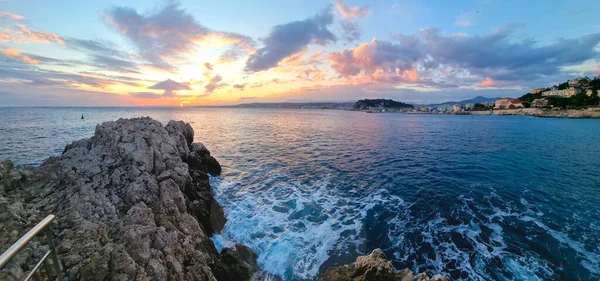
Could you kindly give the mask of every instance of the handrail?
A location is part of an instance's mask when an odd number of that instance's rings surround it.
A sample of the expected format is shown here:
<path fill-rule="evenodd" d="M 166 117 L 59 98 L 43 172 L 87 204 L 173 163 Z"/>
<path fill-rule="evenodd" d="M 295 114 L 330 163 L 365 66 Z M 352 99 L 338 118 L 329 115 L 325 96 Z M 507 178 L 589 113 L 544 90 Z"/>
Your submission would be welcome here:
<path fill-rule="evenodd" d="M 4 268 L 4 267 L 12 258 L 16 254 L 24 247 L 28 244 L 30 240 L 31 240 L 45 228 L 55 217 L 54 215 L 49 215 L 23 236 L 17 241 L 8 249 L 0 256 L 0 269 Z"/>
<path fill-rule="evenodd" d="M 63 280 L 59 262 L 54 242 L 50 223 L 54 220 L 55 216 L 53 215 L 48 215 L 45 219 L 40 222 L 12 245 L 10 248 L 0 255 L 0 270 L 2 270 L 8 262 L 28 244 L 31 240 L 44 231 L 46 232 L 47 242 L 50 249 L 36 265 L 24 280 L 29 280 L 33 275 L 37 281 L 39 276 L 38 271 L 41 265 L 43 265 L 49 280 L 53 280 L 53 275 L 50 271 L 51 269 L 47 262 L 48 257 L 51 257 L 53 266 L 56 273 L 57 279 L 59 281 Z"/>

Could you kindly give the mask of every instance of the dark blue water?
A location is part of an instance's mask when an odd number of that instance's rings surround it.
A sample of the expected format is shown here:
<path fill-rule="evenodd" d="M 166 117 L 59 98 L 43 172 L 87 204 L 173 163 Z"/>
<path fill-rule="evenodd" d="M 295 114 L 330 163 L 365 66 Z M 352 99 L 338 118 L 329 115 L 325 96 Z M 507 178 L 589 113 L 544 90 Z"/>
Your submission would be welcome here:
<path fill-rule="evenodd" d="M 216 109 L 30 108 L 25 109 L 3 108 L 0 112 L 0 158 L 11 158 L 18 163 L 38 164 L 46 157 L 60 153 L 65 145 L 73 140 L 92 135 L 96 123 L 121 117 L 150 116 L 164 122 L 170 119 L 180 119 L 192 123 L 196 133 L 196 141 L 202 141 L 224 166 L 223 176 L 212 179 L 213 190 L 226 211 L 229 221 L 222 235 L 215 236 L 214 240 L 219 247 L 235 242 L 245 243 L 257 251 L 262 268 L 287 280 L 314 280 L 329 266 L 349 262 L 375 248 L 382 248 L 398 269 L 407 267 L 419 272 L 446 273 L 456 280 L 596 280 L 600 277 L 600 120 L 541 119 L 525 117 L 368 114 L 357 112 L 304 110 Z"/>

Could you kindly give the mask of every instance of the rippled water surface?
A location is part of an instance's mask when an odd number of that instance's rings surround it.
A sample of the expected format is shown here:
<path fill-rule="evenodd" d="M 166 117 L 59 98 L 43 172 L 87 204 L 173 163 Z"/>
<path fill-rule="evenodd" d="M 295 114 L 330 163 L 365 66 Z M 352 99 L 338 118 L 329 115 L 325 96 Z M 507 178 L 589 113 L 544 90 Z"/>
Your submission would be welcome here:
<path fill-rule="evenodd" d="M 600 276 L 600 120 L 539 119 L 526 117 L 369 114 L 359 112 L 304 110 L 223 109 L 55 108 L 0 108 L 0 158 L 9 158 L 21 164 L 40 164 L 46 157 L 59 154 L 67 143 L 80 138 L 91 136 L 97 123 L 123 117 L 150 116 L 163 122 L 174 119 L 190 122 L 196 131 L 195 140 L 203 142 L 224 167 L 223 176 L 211 180 L 217 198 L 225 208 L 229 220 L 223 233 L 212 240 L 220 247 L 236 242 L 245 243 L 258 252 L 260 265 L 266 270 L 287 280 L 314 280 L 329 266 L 350 262 L 375 248 L 382 248 L 398 269 L 407 267 L 419 272 L 446 273 L 456 280 L 598 280 Z"/>

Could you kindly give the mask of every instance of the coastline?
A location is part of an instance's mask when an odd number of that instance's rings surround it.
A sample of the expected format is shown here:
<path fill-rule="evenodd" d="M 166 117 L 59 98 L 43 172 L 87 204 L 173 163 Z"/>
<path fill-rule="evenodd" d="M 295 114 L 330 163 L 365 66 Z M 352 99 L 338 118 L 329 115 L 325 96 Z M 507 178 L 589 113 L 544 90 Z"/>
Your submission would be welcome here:
<path fill-rule="evenodd" d="M 585 119 L 600 119 L 600 108 L 574 109 L 557 110 L 534 108 L 523 108 L 521 109 L 511 109 L 488 111 L 471 111 L 470 114 L 473 115 L 490 115 L 513 116 L 529 116 L 543 118 L 562 118 Z"/>
<path fill-rule="evenodd" d="M 519 109 L 487 110 L 485 111 L 465 111 L 449 113 L 425 112 L 408 112 L 406 111 L 397 113 L 413 114 L 454 115 L 485 115 L 508 116 L 528 116 L 542 118 L 561 118 L 584 119 L 600 119 L 600 108 L 574 109 L 554 110 L 550 109 L 530 108 L 521 108 Z M 386 111 L 390 113 L 396 113 L 393 111 Z M 371 114 L 375 112 L 367 112 Z"/>

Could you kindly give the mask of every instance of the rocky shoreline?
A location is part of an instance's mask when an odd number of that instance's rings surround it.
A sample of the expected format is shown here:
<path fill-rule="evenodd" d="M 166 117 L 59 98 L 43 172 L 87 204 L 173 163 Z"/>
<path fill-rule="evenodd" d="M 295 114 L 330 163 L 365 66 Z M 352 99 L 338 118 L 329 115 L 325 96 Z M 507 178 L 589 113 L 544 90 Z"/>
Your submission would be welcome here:
<path fill-rule="evenodd" d="M 511 109 L 488 111 L 471 111 L 470 114 L 475 115 L 503 115 L 526 116 L 530 116 L 544 118 L 594 118 L 592 119 L 600 118 L 600 108 L 575 109 L 559 110 L 546 109 L 534 108 L 524 108 L 520 109 Z"/>
<path fill-rule="evenodd" d="M 49 214 L 55 214 L 57 218 L 53 226 L 59 256 L 68 280 L 248 280 L 256 270 L 256 255 L 242 244 L 219 253 L 210 238 L 211 234 L 220 232 L 226 221 L 222 207 L 213 197 L 210 187 L 208 173 L 219 175 L 221 166 L 201 143 L 193 143 L 194 133 L 190 125 L 180 121 L 171 121 L 166 126 L 149 118 L 136 118 L 107 122 L 97 126 L 93 137 L 74 142 L 66 147 L 62 155 L 49 158 L 39 167 L 13 167 L 10 161 L 0 162 L 0 235 L 0 251 L 4 251 L 22 235 Z M 0 280 L 20 280 L 28 266 L 40 258 L 44 247 L 35 240 L 31 246 L 18 255 L 0 274 Z"/>
<path fill-rule="evenodd" d="M 266 274 L 260 271 L 255 253 L 246 246 L 238 244 L 218 252 L 210 237 L 223 229 L 226 219 L 223 209 L 212 195 L 209 175 L 218 176 L 221 172 L 221 166 L 202 143 L 194 143 L 194 132 L 190 125 L 180 121 L 171 121 L 164 127 L 160 122 L 146 118 L 122 119 L 97 125 L 93 136 L 67 145 L 62 155 L 49 158 L 40 167 L 22 166 L 14 167 L 11 161 L 0 161 L 0 252 L 4 251 L 30 229 L 50 213 L 57 217 L 52 226 L 60 262 L 67 280 L 186 280 L 231 281 L 263 280 Z M 424 273 L 416 276 L 409 270 L 397 272 L 379 249 L 367 256 L 360 257 L 351 265 L 331 268 L 321 277 L 321 281 L 348 280 L 406 280 L 430 280 Z M 21 280 L 47 250 L 43 239 L 35 239 L 0 272 L 0 280 Z M 438 275 L 431 280 L 448 280 Z"/>
<path fill-rule="evenodd" d="M 405 269 L 399 272 L 395 270 L 391 262 L 387 260 L 385 254 L 379 249 L 375 249 L 368 255 L 358 257 L 354 263 L 337 267 L 329 268 L 319 280 L 322 281 L 451 281 L 448 277 L 439 274 L 429 278 L 424 272 L 416 275 L 409 269 Z"/>

